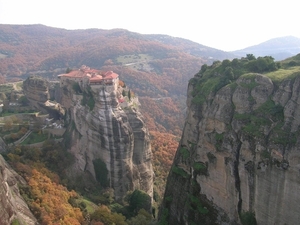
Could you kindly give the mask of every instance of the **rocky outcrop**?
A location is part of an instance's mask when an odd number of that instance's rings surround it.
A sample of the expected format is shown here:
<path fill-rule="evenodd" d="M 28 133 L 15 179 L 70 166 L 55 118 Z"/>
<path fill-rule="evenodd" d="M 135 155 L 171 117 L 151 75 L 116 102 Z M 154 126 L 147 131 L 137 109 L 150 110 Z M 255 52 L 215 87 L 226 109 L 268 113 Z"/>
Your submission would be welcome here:
<path fill-rule="evenodd" d="M 88 87 L 81 86 L 82 93 L 76 94 L 72 88 L 74 81 L 64 81 L 61 103 L 68 109 L 67 119 L 70 123 L 67 133 L 70 141 L 69 148 L 75 157 L 76 161 L 69 169 L 69 175 L 75 179 L 79 178 L 87 180 L 89 176 L 98 181 L 103 187 L 109 187 L 114 189 L 115 199 L 120 199 L 129 191 L 136 189 L 143 190 L 151 196 L 153 195 L 153 173 L 151 159 L 151 151 L 149 134 L 141 114 L 137 108 L 133 104 L 123 108 L 120 107 L 118 99 L 123 98 L 121 89 L 103 85 Z M 87 190 L 89 183 L 85 182 Z"/>
<path fill-rule="evenodd" d="M 32 225 L 37 224 L 37 220 L 35 218 L 32 214 L 27 205 L 21 196 L 19 192 L 18 184 L 22 184 L 24 185 L 26 184 L 25 180 L 21 177 L 14 171 L 12 169 L 5 161 L 0 154 L 0 224 L 12 224 L 13 221 L 15 223 L 13 224 Z"/>
<path fill-rule="evenodd" d="M 193 224 L 197 221 L 203 224 L 250 224 L 243 221 L 256 221 L 258 225 L 279 224 L 298 224 L 300 219 L 300 197 L 299 193 L 300 187 L 300 141 L 298 137 L 300 130 L 300 77 L 296 76 L 275 82 L 265 75 L 251 73 L 241 76 L 235 81 L 206 96 L 204 100 L 195 97 L 195 93 L 202 78 L 197 76 L 189 82 L 187 103 L 188 107 L 187 117 L 181 140 L 168 179 L 160 216 L 161 221 L 171 224 Z"/>
<path fill-rule="evenodd" d="M 38 102 L 43 103 L 50 99 L 49 89 L 49 85 L 50 85 L 48 81 L 40 77 L 36 76 L 29 76 L 23 83 L 23 89 L 24 93 L 31 104 L 37 107 L 39 106 L 37 104 Z"/>
<path fill-rule="evenodd" d="M 54 100 L 60 99 L 60 91 L 59 83 L 55 82 L 49 82 L 45 79 L 41 77 L 37 76 L 29 76 L 23 83 L 23 91 L 30 104 L 30 105 L 34 107 L 34 109 L 42 111 L 44 113 L 48 114 L 52 117 L 56 119 L 59 119 L 64 116 L 65 112 L 64 108 L 59 104 L 56 102 L 51 102 L 50 99 L 56 99 Z"/>

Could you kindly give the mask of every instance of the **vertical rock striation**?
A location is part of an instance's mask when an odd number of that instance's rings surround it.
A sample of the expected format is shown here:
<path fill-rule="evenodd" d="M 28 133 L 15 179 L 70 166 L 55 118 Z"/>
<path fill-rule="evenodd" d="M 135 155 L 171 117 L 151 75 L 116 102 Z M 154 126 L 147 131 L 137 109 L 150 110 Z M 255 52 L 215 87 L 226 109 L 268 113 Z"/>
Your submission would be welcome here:
<path fill-rule="evenodd" d="M 153 195 L 153 174 L 151 158 L 151 151 L 149 134 L 141 114 L 133 103 L 123 108 L 119 106 L 119 99 L 124 97 L 120 87 L 102 85 L 82 87 L 82 94 L 75 94 L 72 89 L 73 81 L 68 82 L 64 82 L 62 97 L 61 101 L 62 105 L 67 106 L 70 125 L 67 134 L 70 140 L 70 151 L 74 154 L 76 161 L 70 168 L 69 175 L 75 178 L 81 177 L 85 179 L 89 176 L 100 182 L 102 186 L 114 188 L 115 199 L 120 199 L 129 191 L 136 189 L 143 190 L 151 196 Z"/>
<path fill-rule="evenodd" d="M 180 143 L 168 179 L 160 216 L 160 220 L 169 224 L 220 224 L 241 224 L 243 219 L 249 218 L 261 225 L 276 224 L 298 224 L 300 219 L 300 194 L 300 139 L 298 138 L 300 131 L 300 77 L 296 76 L 275 83 L 268 77 L 264 75 L 251 73 L 240 77 L 235 81 L 206 96 L 204 100 L 195 97 L 195 91 L 201 78 L 196 76 L 189 83 L 187 100 L 188 110 L 185 125 Z"/>

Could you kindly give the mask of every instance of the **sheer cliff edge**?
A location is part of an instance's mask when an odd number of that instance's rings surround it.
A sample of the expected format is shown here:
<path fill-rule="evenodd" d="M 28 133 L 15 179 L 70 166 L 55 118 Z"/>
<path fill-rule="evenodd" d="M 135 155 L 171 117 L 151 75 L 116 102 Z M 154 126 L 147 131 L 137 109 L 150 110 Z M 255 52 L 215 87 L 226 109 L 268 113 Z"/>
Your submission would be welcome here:
<path fill-rule="evenodd" d="M 260 57 L 256 59 L 250 54 L 245 58 L 216 62 L 210 66 L 202 66 L 201 71 L 189 81 L 187 102 L 188 110 L 182 137 L 168 179 L 165 194 L 160 214 L 161 224 L 226 224 L 298 224 L 300 217 L 299 193 L 300 187 L 300 141 L 299 137 L 300 127 L 300 69 L 298 59 L 300 55 L 281 63 L 275 63 L 271 57 Z"/>

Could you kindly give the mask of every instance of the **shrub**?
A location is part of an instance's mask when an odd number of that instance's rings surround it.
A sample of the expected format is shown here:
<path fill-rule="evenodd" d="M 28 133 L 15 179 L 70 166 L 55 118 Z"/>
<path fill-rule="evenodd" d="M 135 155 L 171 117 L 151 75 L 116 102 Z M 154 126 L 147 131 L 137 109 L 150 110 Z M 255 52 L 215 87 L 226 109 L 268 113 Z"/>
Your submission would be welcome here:
<path fill-rule="evenodd" d="M 11 224 L 12 225 L 20 225 L 20 223 L 18 219 L 14 219 Z"/>
<path fill-rule="evenodd" d="M 137 214 L 139 210 L 144 209 L 147 211 L 150 211 L 151 207 L 151 198 L 148 194 L 143 191 L 139 190 L 136 189 L 130 196 L 129 199 L 129 205 L 130 211 L 134 213 L 135 214 Z"/>
<path fill-rule="evenodd" d="M 168 225 L 169 210 L 165 208 L 164 208 L 162 212 L 162 215 L 160 220 L 159 225 Z"/>
<path fill-rule="evenodd" d="M 264 159 L 271 159 L 271 153 L 269 151 L 265 150 L 263 150 L 260 154 L 261 158 Z"/>
<path fill-rule="evenodd" d="M 181 147 L 179 151 L 185 161 L 189 156 L 190 154 L 187 148 L 183 147 L 182 148 Z"/>
<path fill-rule="evenodd" d="M 205 206 L 204 208 L 200 200 L 198 200 L 200 199 L 192 195 L 189 195 L 189 201 L 190 199 L 192 209 L 196 210 L 200 213 L 203 214 L 207 214 L 209 212 L 207 208 Z"/>
<path fill-rule="evenodd" d="M 255 214 L 254 212 L 246 211 L 247 212 L 242 212 L 240 215 L 240 217 L 242 225 L 257 225 L 257 220 L 256 222 Z"/>
<path fill-rule="evenodd" d="M 173 166 L 172 168 L 172 172 L 173 172 L 178 175 L 183 176 L 181 177 L 187 178 L 188 176 L 187 172 L 181 168 L 177 167 L 178 166 Z"/>
<path fill-rule="evenodd" d="M 207 167 L 204 163 L 200 162 L 196 162 L 193 164 L 193 168 L 196 173 L 205 175 L 206 173 L 207 175 Z"/>

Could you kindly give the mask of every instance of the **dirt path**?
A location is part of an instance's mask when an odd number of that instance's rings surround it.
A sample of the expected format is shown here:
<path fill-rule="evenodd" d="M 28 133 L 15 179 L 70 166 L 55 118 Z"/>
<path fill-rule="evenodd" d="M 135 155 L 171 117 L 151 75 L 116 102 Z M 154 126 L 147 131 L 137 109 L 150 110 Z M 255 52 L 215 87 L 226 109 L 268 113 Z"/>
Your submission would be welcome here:
<path fill-rule="evenodd" d="M 21 91 L 23 89 L 18 85 L 17 84 L 21 82 L 14 82 L 13 84 L 12 82 L 13 88 L 13 89 L 17 91 Z"/>

